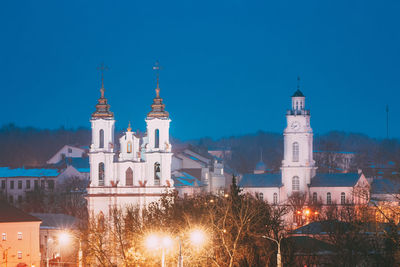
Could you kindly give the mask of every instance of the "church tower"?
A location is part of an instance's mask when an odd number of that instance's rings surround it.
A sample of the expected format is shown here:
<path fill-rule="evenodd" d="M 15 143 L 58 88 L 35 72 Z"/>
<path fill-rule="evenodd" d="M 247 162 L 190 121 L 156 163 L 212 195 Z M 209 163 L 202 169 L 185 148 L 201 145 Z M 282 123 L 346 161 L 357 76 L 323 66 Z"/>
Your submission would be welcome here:
<path fill-rule="evenodd" d="M 114 115 L 110 110 L 110 106 L 107 102 L 107 100 L 104 95 L 104 87 L 103 76 L 102 78 L 101 95 L 96 106 L 96 110 L 92 115 L 91 119 L 92 137 L 89 154 L 90 168 L 91 186 L 97 187 L 106 186 L 111 186 L 111 182 L 113 181 L 113 162 L 115 153 L 114 152 L 114 126 L 115 124 Z"/>
<path fill-rule="evenodd" d="M 162 98 L 160 96 L 159 79 L 157 74 L 157 82 L 156 95 L 151 106 L 151 110 L 148 114 L 146 119 L 147 131 L 147 136 L 144 140 L 144 143 L 142 149 L 147 165 L 149 178 L 148 182 L 150 186 L 166 186 L 168 187 L 173 186 L 173 182 L 171 178 L 171 164 L 172 160 L 171 145 L 169 141 L 169 133 L 170 121 L 169 114 L 165 109 L 165 105 Z"/>
<path fill-rule="evenodd" d="M 295 192 L 308 193 L 308 186 L 310 183 L 312 178 L 315 174 L 315 162 L 313 159 L 313 132 L 310 123 L 310 111 L 305 108 L 305 97 L 298 87 L 297 90 L 292 97 L 292 105 L 291 109 L 287 111 L 286 120 L 287 118 L 287 126 L 284 132 L 284 156 L 281 169 L 282 171 L 282 183 L 284 187 L 284 198 L 286 198 Z"/>

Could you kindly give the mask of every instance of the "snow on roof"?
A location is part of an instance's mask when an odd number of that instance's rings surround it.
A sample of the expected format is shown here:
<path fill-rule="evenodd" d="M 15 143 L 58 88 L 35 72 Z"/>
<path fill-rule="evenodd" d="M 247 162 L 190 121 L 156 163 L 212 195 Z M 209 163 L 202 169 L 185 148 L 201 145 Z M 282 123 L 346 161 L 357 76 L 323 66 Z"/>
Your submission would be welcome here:
<path fill-rule="evenodd" d="M 279 173 L 277 174 L 264 173 L 260 174 L 244 174 L 242 179 L 240 180 L 239 185 L 241 187 L 278 187 L 282 186 L 281 179 L 281 174 Z"/>
<path fill-rule="evenodd" d="M 57 169 L 30 169 L 20 168 L 12 169 L 8 167 L 0 167 L 0 177 L 55 177 L 59 175 L 59 173 Z"/>
<path fill-rule="evenodd" d="M 314 177 L 311 179 L 311 183 L 310 187 L 352 187 L 356 184 L 360 177 L 361 176 L 357 173 L 330 173 L 326 174 L 318 174 Z"/>

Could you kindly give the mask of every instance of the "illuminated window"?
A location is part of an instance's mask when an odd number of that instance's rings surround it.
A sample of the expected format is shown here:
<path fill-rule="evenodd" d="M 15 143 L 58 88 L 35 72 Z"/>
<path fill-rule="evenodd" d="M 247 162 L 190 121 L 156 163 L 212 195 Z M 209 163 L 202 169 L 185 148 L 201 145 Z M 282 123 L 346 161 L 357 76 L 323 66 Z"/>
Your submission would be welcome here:
<path fill-rule="evenodd" d="M 331 204 L 332 203 L 331 198 L 331 194 L 329 191 L 327 194 L 327 204 Z"/>
<path fill-rule="evenodd" d="M 263 201 L 264 198 L 263 193 L 259 193 L 259 200 Z"/>
<path fill-rule="evenodd" d="M 6 233 L 2 233 L 2 241 L 6 241 L 7 239 L 7 234 Z"/>
<path fill-rule="evenodd" d="M 22 252 L 20 251 L 18 251 L 18 259 L 22 259 Z"/>
<path fill-rule="evenodd" d="M 298 162 L 299 160 L 299 144 L 296 142 L 294 142 L 292 146 L 293 157 L 292 161 L 294 162 Z"/>
<path fill-rule="evenodd" d="M 313 203 L 316 203 L 317 201 L 317 193 L 315 192 L 314 191 L 312 199 Z"/>
<path fill-rule="evenodd" d="M 161 177 L 160 163 L 156 162 L 154 165 L 154 185 L 160 185 L 160 175 Z"/>
<path fill-rule="evenodd" d="M 126 186 L 132 186 L 133 184 L 133 172 L 131 168 L 129 167 L 126 171 Z"/>
<path fill-rule="evenodd" d="M 100 162 L 102 163 L 99 163 L 99 170 L 98 168 L 99 176 L 99 186 L 104 186 L 104 179 L 105 175 L 104 170 L 104 163 Z"/>
<path fill-rule="evenodd" d="M 104 148 L 104 131 L 102 128 L 99 132 L 99 146 L 100 148 Z"/>
<path fill-rule="evenodd" d="M 298 191 L 300 190 L 299 186 L 300 188 L 299 183 L 299 178 L 298 176 L 294 176 L 292 179 L 292 190 L 294 191 Z"/>
<path fill-rule="evenodd" d="M 159 148 L 159 129 L 156 129 L 155 132 L 155 148 Z"/>
<path fill-rule="evenodd" d="M 274 193 L 273 196 L 273 204 L 275 204 L 275 206 L 278 202 L 278 197 L 277 193 Z"/>
<path fill-rule="evenodd" d="M 127 144 L 127 153 L 132 153 L 132 143 L 129 141 Z"/>
<path fill-rule="evenodd" d="M 23 234 L 22 236 L 22 232 L 18 232 L 17 235 L 18 240 L 22 240 Z"/>
<path fill-rule="evenodd" d="M 344 205 L 346 203 L 346 199 L 345 194 L 343 191 L 341 194 L 341 204 Z"/>

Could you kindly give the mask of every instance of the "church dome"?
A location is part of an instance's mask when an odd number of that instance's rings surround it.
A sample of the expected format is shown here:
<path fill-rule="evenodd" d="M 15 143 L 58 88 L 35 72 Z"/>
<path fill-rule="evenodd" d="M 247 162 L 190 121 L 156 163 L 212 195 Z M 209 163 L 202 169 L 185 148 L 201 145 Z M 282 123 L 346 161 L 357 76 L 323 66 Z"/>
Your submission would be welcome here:
<path fill-rule="evenodd" d="M 260 161 L 256 164 L 255 171 L 260 172 L 265 172 L 267 171 L 267 167 L 265 163 L 262 161 Z"/>

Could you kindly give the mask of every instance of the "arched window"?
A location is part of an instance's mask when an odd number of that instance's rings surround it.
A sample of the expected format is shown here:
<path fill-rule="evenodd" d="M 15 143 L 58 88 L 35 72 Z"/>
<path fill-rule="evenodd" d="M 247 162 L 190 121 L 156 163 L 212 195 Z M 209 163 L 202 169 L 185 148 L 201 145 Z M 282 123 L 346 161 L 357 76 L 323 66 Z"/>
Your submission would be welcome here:
<path fill-rule="evenodd" d="M 99 186 L 104 186 L 105 171 L 104 164 L 105 163 L 100 162 L 102 163 L 99 163 L 98 172 L 99 178 L 98 176 L 99 180 L 98 182 Z"/>
<path fill-rule="evenodd" d="M 341 203 L 342 205 L 346 204 L 346 199 L 345 194 L 343 191 L 341 194 Z"/>
<path fill-rule="evenodd" d="M 161 172 L 160 167 L 160 163 L 156 162 L 154 165 L 154 185 L 160 185 Z"/>
<path fill-rule="evenodd" d="M 104 131 L 102 128 L 99 132 L 99 146 L 100 148 L 104 148 Z"/>
<path fill-rule="evenodd" d="M 332 203 L 331 197 L 331 193 L 329 191 L 327 194 L 327 203 L 328 205 Z"/>
<path fill-rule="evenodd" d="M 292 179 L 292 191 L 299 191 L 300 189 L 299 181 L 299 177 L 298 176 L 294 176 Z"/>
<path fill-rule="evenodd" d="M 263 193 L 259 193 L 259 200 L 263 201 L 264 200 Z"/>
<path fill-rule="evenodd" d="M 316 203 L 317 201 L 317 193 L 315 192 L 314 191 L 312 199 L 313 203 Z"/>
<path fill-rule="evenodd" d="M 126 171 L 126 186 L 133 186 L 133 172 L 131 168 L 129 167 Z"/>
<path fill-rule="evenodd" d="M 292 150 L 293 154 L 292 157 L 293 155 L 292 161 L 294 162 L 298 162 L 299 160 L 299 146 L 298 142 L 294 142 L 292 146 Z"/>
<path fill-rule="evenodd" d="M 296 110 L 298 110 L 298 101 L 296 101 Z"/>
<path fill-rule="evenodd" d="M 278 197 L 277 193 L 274 193 L 273 196 L 273 204 L 275 204 L 275 206 L 278 202 Z"/>
<path fill-rule="evenodd" d="M 159 129 L 156 129 L 155 132 L 155 145 L 154 146 L 155 148 L 159 148 Z"/>
<path fill-rule="evenodd" d="M 127 153 L 132 153 L 132 143 L 129 141 L 127 144 Z"/>

